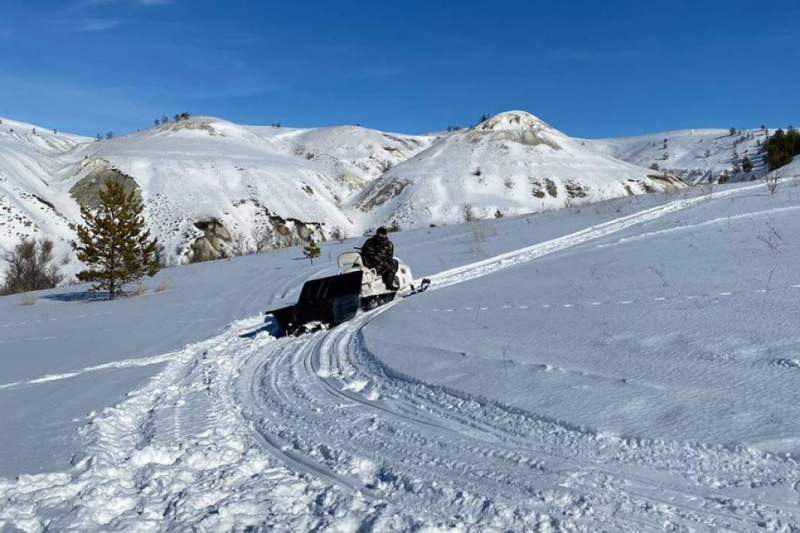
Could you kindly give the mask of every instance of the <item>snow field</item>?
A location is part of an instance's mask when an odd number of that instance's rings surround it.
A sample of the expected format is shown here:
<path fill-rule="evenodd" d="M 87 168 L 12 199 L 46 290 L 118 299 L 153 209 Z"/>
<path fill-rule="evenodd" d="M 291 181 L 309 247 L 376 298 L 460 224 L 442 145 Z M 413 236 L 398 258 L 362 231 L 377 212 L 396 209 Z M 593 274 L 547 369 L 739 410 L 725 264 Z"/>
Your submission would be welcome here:
<path fill-rule="evenodd" d="M 643 306 L 692 305 L 741 299 L 748 306 L 754 290 L 791 300 L 800 282 L 779 274 L 772 285 L 755 289 L 749 280 L 687 277 L 685 287 L 696 291 L 675 293 L 672 285 L 641 288 L 638 295 L 610 299 L 599 290 L 565 301 L 546 294 L 531 298 L 516 279 L 563 260 L 583 267 L 582 258 L 655 243 L 682 243 L 666 230 L 679 212 L 705 216 L 711 206 L 727 208 L 727 197 L 756 200 L 737 209 L 763 214 L 762 187 L 728 188 L 705 202 L 682 198 L 463 266 L 445 265 L 426 294 L 399 300 L 334 329 L 299 338 L 274 339 L 272 325 L 254 317 L 235 322 L 220 335 L 171 354 L 164 370 L 118 405 L 104 410 L 85 428 L 86 449 L 69 472 L 28 476 L 0 481 L 0 526 L 12 525 L 32 531 L 51 529 L 227 530 L 244 528 L 400 531 L 425 527 L 458 530 L 670 530 L 791 531 L 800 519 L 797 464 L 793 456 L 744 445 L 660 438 L 598 430 L 593 423 L 576 423 L 580 412 L 558 417 L 515 405 L 503 395 L 516 384 L 510 375 L 500 387 L 488 367 L 482 380 L 489 390 L 469 381 L 470 362 L 461 359 L 461 377 L 445 350 L 458 350 L 458 340 L 475 343 L 478 337 L 432 316 L 455 320 L 461 314 L 492 316 L 511 325 L 531 326 L 507 315 L 551 316 L 566 325 L 577 325 L 575 313 L 614 308 L 625 310 L 621 318 L 639 327 L 634 319 Z M 440 329 L 442 353 L 425 352 L 423 344 L 438 337 L 427 334 L 426 326 Z M 503 335 L 513 354 L 527 339 Z M 490 339 L 497 324 L 471 326 Z M 689 223 L 683 233 L 707 231 L 709 227 Z M 418 272 L 428 274 L 437 262 L 431 258 Z M 558 367 L 544 363 L 543 373 L 558 374 Z M 780 370 L 792 370 L 792 359 L 787 356 Z M 609 366 L 610 380 L 625 374 Z M 395 345 L 374 340 L 395 337 Z M 592 330 L 580 338 L 597 338 Z M 779 341 L 792 341 L 790 331 Z"/>

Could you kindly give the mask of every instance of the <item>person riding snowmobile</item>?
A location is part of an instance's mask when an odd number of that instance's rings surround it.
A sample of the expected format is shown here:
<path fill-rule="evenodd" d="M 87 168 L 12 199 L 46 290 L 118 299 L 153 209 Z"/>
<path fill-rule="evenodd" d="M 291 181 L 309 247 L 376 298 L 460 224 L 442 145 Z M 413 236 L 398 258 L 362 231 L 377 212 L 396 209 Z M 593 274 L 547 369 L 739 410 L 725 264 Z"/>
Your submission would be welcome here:
<path fill-rule="evenodd" d="M 383 279 L 384 283 L 388 289 L 392 289 L 394 285 L 394 279 L 398 269 L 398 263 L 393 257 L 394 249 L 393 243 L 388 239 L 388 230 L 384 227 L 379 227 L 376 234 L 368 239 L 361 248 L 361 255 L 362 261 L 365 267 L 374 269 Z"/>

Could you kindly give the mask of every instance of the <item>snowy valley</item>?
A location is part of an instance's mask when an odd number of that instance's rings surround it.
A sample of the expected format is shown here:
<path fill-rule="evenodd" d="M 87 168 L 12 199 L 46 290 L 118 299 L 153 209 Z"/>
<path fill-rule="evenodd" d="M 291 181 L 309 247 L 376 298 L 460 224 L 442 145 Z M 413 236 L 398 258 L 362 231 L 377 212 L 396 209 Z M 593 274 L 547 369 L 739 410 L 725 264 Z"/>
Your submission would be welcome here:
<path fill-rule="evenodd" d="M 128 296 L 110 302 L 81 283 L 0 299 L 0 531 L 800 531 L 800 325 L 796 311 L 800 290 L 800 158 L 785 167 L 773 189 L 760 153 L 766 130 L 686 130 L 606 140 L 574 139 L 528 113 L 515 110 L 488 118 L 470 129 L 423 135 L 392 134 L 354 126 L 312 129 L 242 126 L 211 117 L 194 117 L 100 142 L 4 119 L 0 125 L 0 252 L 12 248 L 22 237 L 53 238 L 63 270 L 72 275 L 80 266 L 70 250 L 81 206 L 96 206 L 100 184 L 111 179 L 142 198 L 149 227 L 163 245 L 169 265 Z M 432 284 L 427 291 L 398 298 L 334 328 L 288 337 L 266 311 L 296 302 L 306 281 L 338 274 L 337 256 L 363 244 L 363 233 L 390 224 L 396 255 Z M 298 246 L 310 238 L 320 241 L 320 256 L 311 263 Z M 754 168 L 732 172 L 749 155 Z"/>
<path fill-rule="evenodd" d="M 4 355 L 0 402 L 4 415 L 0 446 L 0 527 L 29 531 L 62 530 L 224 531 L 245 530 L 405 531 L 409 530 L 622 531 L 663 530 L 794 531 L 800 521 L 798 346 L 797 320 L 800 189 L 787 183 L 773 195 L 760 183 L 635 196 L 538 214 L 394 233 L 397 254 L 433 283 L 426 293 L 398 300 L 336 328 L 296 338 L 283 338 L 262 310 L 295 300 L 304 279 L 336 273 L 335 258 L 362 240 L 323 243 L 321 260 L 311 265 L 296 248 L 162 270 L 144 295 L 111 302 L 94 299 L 82 285 L 41 292 L 35 305 L 22 307 L 14 296 L 0 299 L 0 346 Z M 153 290 L 167 277 L 170 289 Z"/>

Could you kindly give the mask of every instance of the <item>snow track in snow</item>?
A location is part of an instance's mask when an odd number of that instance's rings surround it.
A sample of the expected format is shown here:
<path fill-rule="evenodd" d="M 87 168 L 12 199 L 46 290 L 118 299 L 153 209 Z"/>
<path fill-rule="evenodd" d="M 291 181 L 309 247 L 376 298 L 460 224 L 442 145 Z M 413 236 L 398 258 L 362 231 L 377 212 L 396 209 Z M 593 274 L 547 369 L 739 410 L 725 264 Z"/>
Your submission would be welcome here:
<path fill-rule="evenodd" d="M 262 530 L 409 530 L 426 525 L 461 529 L 562 530 L 652 530 L 675 529 L 792 531 L 800 521 L 797 487 L 800 469 L 794 459 L 739 447 L 650 440 L 601 433 L 405 376 L 384 365 L 365 345 L 362 332 L 375 317 L 403 304 L 399 300 L 334 329 L 299 338 L 274 339 L 258 318 L 237 322 L 217 338 L 186 347 L 145 387 L 95 417 L 85 429 L 89 447 L 70 472 L 24 476 L 15 481 L 0 480 L 0 528 L 11 525 L 27 530 L 227 530 L 253 527 Z M 695 204 L 700 200 L 681 200 L 534 246 L 436 275 L 430 291 L 466 281 L 604 236 Z"/>

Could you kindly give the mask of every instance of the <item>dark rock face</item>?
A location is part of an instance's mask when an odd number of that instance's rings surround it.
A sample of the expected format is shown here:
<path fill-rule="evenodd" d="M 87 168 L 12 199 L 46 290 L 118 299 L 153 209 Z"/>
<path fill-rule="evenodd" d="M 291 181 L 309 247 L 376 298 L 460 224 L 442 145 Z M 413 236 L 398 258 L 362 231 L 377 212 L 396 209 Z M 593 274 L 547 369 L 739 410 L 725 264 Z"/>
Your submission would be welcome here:
<path fill-rule="evenodd" d="M 298 245 L 304 243 L 310 238 L 319 242 L 326 239 L 322 228 L 323 224 L 314 222 L 306 222 L 291 218 L 285 219 L 276 215 L 269 215 L 269 221 L 273 228 L 276 241 L 274 247 L 284 247 Z"/>
<path fill-rule="evenodd" d="M 195 222 L 195 227 L 204 233 L 192 243 L 192 261 L 199 262 L 217 259 L 226 256 L 226 246 L 231 240 L 231 235 L 222 222 L 216 219 L 209 219 Z"/>
<path fill-rule="evenodd" d="M 113 168 L 105 168 L 101 167 L 92 171 L 86 176 L 80 180 L 70 189 L 70 193 L 75 200 L 82 206 L 94 209 L 100 207 L 100 200 L 99 193 L 106 181 L 112 181 L 121 184 L 127 193 L 132 191 L 136 191 L 136 195 L 141 201 L 141 188 L 133 178 Z"/>

